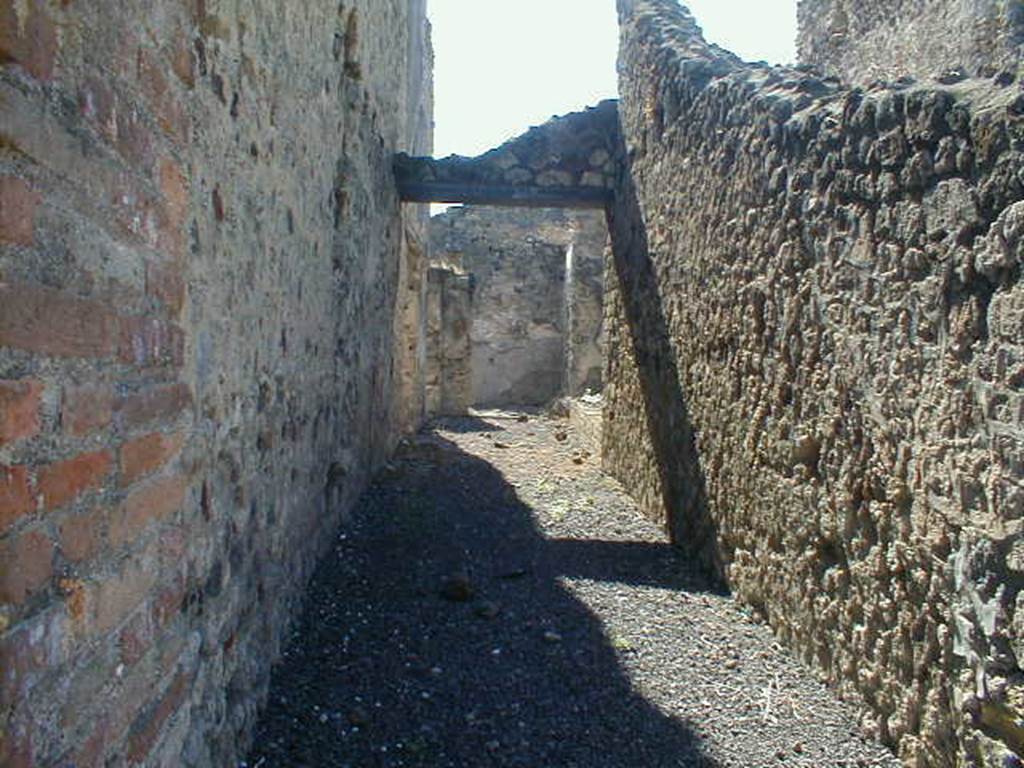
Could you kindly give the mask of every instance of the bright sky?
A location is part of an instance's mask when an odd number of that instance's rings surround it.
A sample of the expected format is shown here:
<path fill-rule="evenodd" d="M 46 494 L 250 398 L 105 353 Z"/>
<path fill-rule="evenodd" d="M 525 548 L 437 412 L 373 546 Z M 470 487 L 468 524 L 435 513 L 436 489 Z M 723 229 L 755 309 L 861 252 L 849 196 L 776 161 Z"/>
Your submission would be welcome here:
<path fill-rule="evenodd" d="M 617 95 L 615 67 L 618 37 L 615 0 L 427 0 L 435 53 L 435 156 L 455 153 L 472 156 L 494 147 L 555 115 L 565 114 Z M 765 60 L 772 63 L 789 63 L 795 60 L 796 0 L 691 0 L 687 4 L 709 40 L 731 50 L 747 60 Z"/>

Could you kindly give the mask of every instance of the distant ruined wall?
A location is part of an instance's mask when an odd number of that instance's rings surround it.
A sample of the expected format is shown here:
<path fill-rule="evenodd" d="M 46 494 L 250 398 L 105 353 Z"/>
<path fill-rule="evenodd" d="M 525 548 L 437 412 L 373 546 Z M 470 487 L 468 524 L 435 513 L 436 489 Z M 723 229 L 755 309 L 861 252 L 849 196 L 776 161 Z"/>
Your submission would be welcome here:
<path fill-rule="evenodd" d="M 428 268 L 426 319 L 426 412 L 428 416 L 465 414 L 472 404 L 471 357 L 470 329 L 473 309 L 472 278 L 455 268 L 438 266 Z"/>
<path fill-rule="evenodd" d="M 1024 191 L 1019 171 L 1024 160 L 1024 114 L 1019 89 L 971 79 L 948 87 L 882 87 L 852 93 L 800 71 L 749 64 L 703 42 L 690 15 L 673 0 L 618 0 L 623 34 L 619 61 L 624 166 L 611 219 L 613 250 L 606 307 L 607 355 L 603 462 L 672 532 L 673 538 L 766 616 L 780 637 L 866 709 L 864 724 L 914 766 L 1011 765 L 1024 747 L 1024 633 L 1024 541 L 1020 535 L 1024 509 Z"/>
<path fill-rule="evenodd" d="M 1014 77 L 1019 74 L 1021 52 L 1024 48 L 1024 4 L 1017 0 L 800 0 L 798 7 L 798 54 L 801 62 L 817 65 L 851 83 L 864 84 L 876 79 L 893 80 L 905 76 L 921 79 L 956 78 L 956 71 L 971 77 Z"/>
<path fill-rule="evenodd" d="M 235 766 L 306 579 L 375 466 L 387 456 L 398 434 L 421 418 L 422 346 L 398 336 L 421 326 L 424 209 L 400 206 L 391 166 L 394 152 L 430 153 L 429 33 L 423 0 L 98 2 L 0 1 L 0 766 Z"/>
<path fill-rule="evenodd" d="M 465 206 L 451 209 L 430 219 L 431 249 L 433 260 L 454 263 L 472 278 L 471 362 L 471 401 L 472 405 L 543 404 L 565 391 L 568 377 L 575 391 L 585 384 L 600 386 L 600 270 L 606 231 L 602 212 Z M 579 279 L 571 286 L 566 283 L 567 270 L 575 273 Z M 565 367 L 570 356 L 573 362 L 571 372 Z M 574 332 L 567 336 L 570 321 Z"/>

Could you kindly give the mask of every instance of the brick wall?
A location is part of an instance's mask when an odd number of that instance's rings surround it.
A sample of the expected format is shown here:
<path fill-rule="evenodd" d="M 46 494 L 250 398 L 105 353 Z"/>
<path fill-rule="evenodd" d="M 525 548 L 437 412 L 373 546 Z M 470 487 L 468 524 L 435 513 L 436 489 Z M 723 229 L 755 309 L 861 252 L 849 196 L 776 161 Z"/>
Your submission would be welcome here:
<path fill-rule="evenodd" d="M 398 297 L 399 275 L 413 296 L 419 295 L 417 265 L 404 244 L 423 240 L 423 211 L 401 213 L 390 169 L 394 151 L 429 152 L 429 81 L 424 3 L 399 0 L 285 3 L 260 0 L 231 4 L 203 0 L 77 3 L 0 1 L 0 526 L 0 765 L 230 765 L 243 745 L 305 578 L 373 467 L 385 456 L 399 431 L 416 423 L 423 408 L 396 409 L 395 389 L 418 376 L 419 357 L 392 362 L 411 343 L 398 337 L 419 327 L 416 301 Z"/>

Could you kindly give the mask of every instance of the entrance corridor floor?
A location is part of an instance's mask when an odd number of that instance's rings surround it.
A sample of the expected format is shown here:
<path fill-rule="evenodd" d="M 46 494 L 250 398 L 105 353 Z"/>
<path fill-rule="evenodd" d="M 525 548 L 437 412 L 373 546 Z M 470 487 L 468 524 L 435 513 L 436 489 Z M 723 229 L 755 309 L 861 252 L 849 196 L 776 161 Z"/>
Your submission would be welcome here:
<path fill-rule="evenodd" d="M 859 736 L 855 713 L 773 640 L 771 631 L 694 571 L 589 455 L 565 420 L 535 412 L 503 411 L 438 421 L 403 445 L 358 504 L 314 577 L 285 655 L 274 671 L 268 700 L 246 768 L 299 767 L 498 766 L 598 768 L 825 766 L 899 766 L 888 750 Z"/>

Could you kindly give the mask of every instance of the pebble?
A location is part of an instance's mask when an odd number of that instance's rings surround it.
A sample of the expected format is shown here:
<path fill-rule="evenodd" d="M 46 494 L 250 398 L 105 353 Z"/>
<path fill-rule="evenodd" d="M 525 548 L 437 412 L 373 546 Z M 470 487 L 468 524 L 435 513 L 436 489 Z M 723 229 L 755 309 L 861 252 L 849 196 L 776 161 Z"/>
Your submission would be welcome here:
<path fill-rule="evenodd" d="M 470 600 L 474 594 L 474 589 L 472 584 L 468 577 L 462 574 L 457 574 L 446 579 L 441 588 L 441 595 L 446 599 L 453 602 L 464 602 Z"/>
<path fill-rule="evenodd" d="M 500 606 L 491 601 L 483 601 L 478 604 L 475 610 L 476 615 L 482 618 L 489 619 L 495 618 L 500 612 Z"/>
<path fill-rule="evenodd" d="M 369 722 L 369 715 L 366 710 L 361 707 L 357 706 L 349 709 L 347 716 L 348 722 L 354 726 L 366 726 Z"/>

